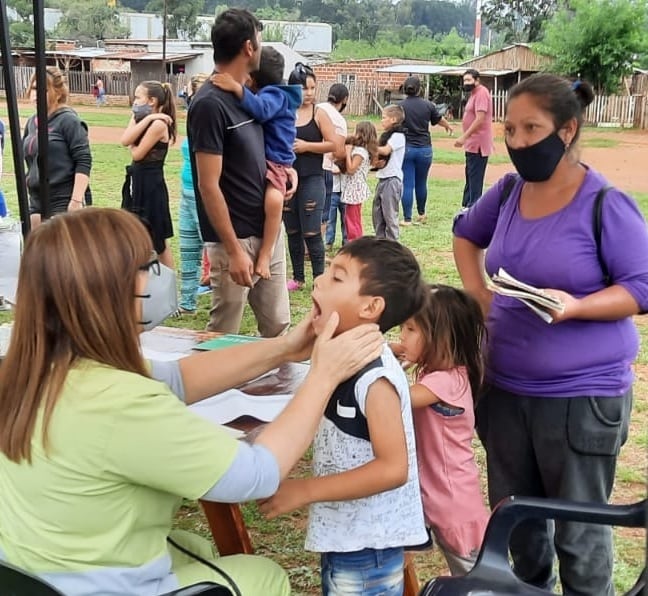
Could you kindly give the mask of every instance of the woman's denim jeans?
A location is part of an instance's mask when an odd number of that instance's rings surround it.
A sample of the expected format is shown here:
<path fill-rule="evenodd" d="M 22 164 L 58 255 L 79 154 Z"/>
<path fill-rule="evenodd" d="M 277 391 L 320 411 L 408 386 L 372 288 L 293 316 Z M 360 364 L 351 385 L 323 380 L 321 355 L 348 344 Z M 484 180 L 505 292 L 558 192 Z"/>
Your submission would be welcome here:
<path fill-rule="evenodd" d="M 411 221 L 414 198 L 414 192 L 416 195 L 416 199 L 417 211 L 419 215 L 425 214 L 427 198 L 427 180 L 433 157 L 432 146 L 419 147 L 407 146 L 402 167 L 403 171 L 403 193 L 402 197 L 403 215 L 405 221 Z"/>
<path fill-rule="evenodd" d="M 322 553 L 321 558 L 322 592 L 324 596 L 402 596 L 404 588 L 403 570 L 404 566 L 404 548 L 389 548 L 380 550 L 372 549 L 364 549 L 360 551 L 333 553 Z"/>

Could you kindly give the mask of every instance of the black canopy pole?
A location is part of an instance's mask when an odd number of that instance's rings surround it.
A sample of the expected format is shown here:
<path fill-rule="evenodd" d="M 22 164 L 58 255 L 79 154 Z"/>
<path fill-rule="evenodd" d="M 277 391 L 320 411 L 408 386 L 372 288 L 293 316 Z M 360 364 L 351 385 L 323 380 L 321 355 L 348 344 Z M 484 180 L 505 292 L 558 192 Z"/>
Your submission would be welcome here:
<path fill-rule="evenodd" d="M 37 160 L 39 172 L 39 191 L 38 195 L 41 212 L 41 219 L 47 219 L 50 214 L 50 203 L 47 150 L 48 146 L 48 121 L 46 56 L 45 51 L 44 6 L 44 0 L 33 0 L 35 54 L 36 68 L 37 104 L 38 136 L 38 155 Z"/>
<path fill-rule="evenodd" d="M 17 91 L 15 81 L 9 31 L 9 21 L 7 15 L 6 0 L 0 0 L 0 50 L 3 60 L 3 76 L 5 85 L 12 149 L 17 194 L 23 237 L 26 238 L 30 229 L 30 223 L 28 197 L 26 182 L 22 138 L 17 100 Z"/>

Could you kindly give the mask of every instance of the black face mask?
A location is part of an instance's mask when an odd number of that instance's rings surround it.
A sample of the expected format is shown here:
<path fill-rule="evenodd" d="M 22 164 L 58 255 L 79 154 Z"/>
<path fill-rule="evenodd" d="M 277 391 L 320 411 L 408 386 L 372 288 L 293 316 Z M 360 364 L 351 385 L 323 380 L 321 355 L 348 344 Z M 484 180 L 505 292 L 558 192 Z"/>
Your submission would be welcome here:
<path fill-rule="evenodd" d="M 464 84 L 462 87 L 463 91 L 467 93 L 471 93 L 475 88 L 475 84 L 473 83 L 471 84 Z"/>
<path fill-rule="evenodd" d="M 542 182 L 548 180 L 552 175 L 561 159 L 565 153 L 566 148 L 565 144 L 555 131 L 534 145 L 521 148 L 511 148 L 507 143 L 506 145 L 510 158 L 521 178 L 528 182 Z"/>

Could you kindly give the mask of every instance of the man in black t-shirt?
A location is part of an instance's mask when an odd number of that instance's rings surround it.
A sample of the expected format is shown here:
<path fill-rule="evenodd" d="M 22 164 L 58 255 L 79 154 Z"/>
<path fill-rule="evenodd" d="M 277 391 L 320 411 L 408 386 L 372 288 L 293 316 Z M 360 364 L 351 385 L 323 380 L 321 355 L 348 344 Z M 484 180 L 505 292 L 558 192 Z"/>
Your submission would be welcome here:
<path fill-rule="evenodd" d="M 220 89 L 208 82 L 192 97 L 187 124 L 191 162 L 199 221 L 211 265 L 212 306 L 207 330 L 238 334 L 246 299 L 254 311 L 261 335 L 268 337 L 280 335 L 291 324 L 286 279 L 285 247 L 282 233 L 278 238 L 270 267 L 271 277 L 266 280 L 254 274 L 254 265 L 262 241 L 264 221 L 264 200 L 266 168 L 262 127 L 244 111 L 235 95 Z M 217 17 L 211 33 L 216 71 L 231 75 L 243 85 L 249 74 L 259 66 L 262 24 L 247 10 L 228 9 Z"/>

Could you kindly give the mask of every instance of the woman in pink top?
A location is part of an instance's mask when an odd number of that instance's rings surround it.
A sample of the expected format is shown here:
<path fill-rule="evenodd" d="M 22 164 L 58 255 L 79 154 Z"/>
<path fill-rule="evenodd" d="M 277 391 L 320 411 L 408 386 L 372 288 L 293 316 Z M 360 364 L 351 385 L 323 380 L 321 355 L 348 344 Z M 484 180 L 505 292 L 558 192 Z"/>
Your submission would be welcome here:
<path fill-rule="evenodd" d="M 462 290 L 442 285 L 432 285 L 425 305 L 416 315 L 405 322 L 401 329 L 400 342 L 393 349 L 402 360 L 415 366 L 416 382 L 411 388 L 421 493 L 426 521 L 445 557 L 452 575 L 463 575 L 471 569 L 481 546 L 489 515 L 482 496 L 478 471 L 472 447 L 474 428 L 474 397 L 482 381 L 483 369 L 481 346 L 485 333 L 483 315 L 477 302 Z"/>

